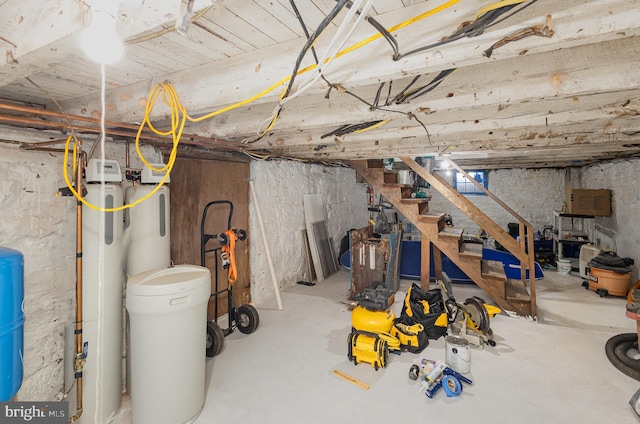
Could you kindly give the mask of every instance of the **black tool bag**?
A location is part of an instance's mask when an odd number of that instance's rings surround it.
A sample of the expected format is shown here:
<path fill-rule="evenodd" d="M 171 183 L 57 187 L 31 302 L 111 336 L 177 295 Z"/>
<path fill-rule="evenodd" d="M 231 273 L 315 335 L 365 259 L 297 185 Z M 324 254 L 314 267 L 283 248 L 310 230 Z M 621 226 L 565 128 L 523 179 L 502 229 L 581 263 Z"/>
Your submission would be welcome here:
<path fill-rule="evenodd" d="M 407 292 L 400 317 L 405 317 L 409 322 L 422 324 L 428 339 L 436 340 L 447 333 L 448 318 L 444 300 L 440 289 L 433 289 L 425 291 L 417 284 L 413 283 Z"/>
<path fill-rule="evenodd" d="M 397 338 L 400 342 L 401 349 L 405 350 L 412 353 L 420 353 L 428 346 L 429 341 L 423 325 L 418 323 L 413 323 L 409 317 L 405 316 L 401 316 L 394 320 L 394 324 L 390 332 L 392 336 Z"/>

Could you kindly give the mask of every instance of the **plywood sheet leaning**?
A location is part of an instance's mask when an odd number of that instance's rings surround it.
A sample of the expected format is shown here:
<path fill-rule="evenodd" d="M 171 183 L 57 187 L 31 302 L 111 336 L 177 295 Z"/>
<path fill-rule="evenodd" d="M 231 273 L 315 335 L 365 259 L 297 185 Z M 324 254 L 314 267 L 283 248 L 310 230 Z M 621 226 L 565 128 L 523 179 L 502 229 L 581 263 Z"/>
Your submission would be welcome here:
<path fill-rule="evenodd" d="M 307 194 L 303 196 L 304 201 L 305 219 L 311 254 L 315 270 L 317 281 L 322 281 L 329 276 L 337 272 L 338 269 L 337 262 L 331 240 L 328 236 L 326 224 L 326 212 L 322 196 L 321 194 Z"/>

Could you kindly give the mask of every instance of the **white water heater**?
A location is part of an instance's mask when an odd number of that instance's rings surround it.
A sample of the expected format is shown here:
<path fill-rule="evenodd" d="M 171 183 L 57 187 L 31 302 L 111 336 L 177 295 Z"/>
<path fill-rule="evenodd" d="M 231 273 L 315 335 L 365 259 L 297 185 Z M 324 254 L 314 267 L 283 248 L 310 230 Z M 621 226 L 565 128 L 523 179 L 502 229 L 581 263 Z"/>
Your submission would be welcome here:
<path fill-rule="evenodd" d="M 83 339 L 87 348 L 87 356 L 83 371 L 83 413 L 78 422 L 88 424 L 98 424 L 110 422 L 120 409 L 122 397 L 122 348 L 124 268 L 123 212 L 103 212 L 92 209 L 85 205 L 83 209 L 83 291 L 82 295 L 83 327 Z M 90 203 L 101 208 L 112 208 L 122 206 L 124 202 L 123 190 L 120 184 L 98 184 L 86 182 L 87 193 L 85 199 Z"/>
<path fill-rule="evenodd" d="M 127 217 L 125 225 L 128 242 L 127 273 L 129 277 L 149 270 L 168 267 L 171 263 L 170 254 L 170 199 L 168 186 L 163 185 L 150 198 L 127 210 Z M 141 183 L 128 188 L 125 193 L 125 203 L 130 204 L 150 194 L 156 187 L 156 180 L 158 173 L 143 170 Z M 165 165 L 153 164 L 157 169 Z M 146 179 L 147 175 L 155 178 Z"/>

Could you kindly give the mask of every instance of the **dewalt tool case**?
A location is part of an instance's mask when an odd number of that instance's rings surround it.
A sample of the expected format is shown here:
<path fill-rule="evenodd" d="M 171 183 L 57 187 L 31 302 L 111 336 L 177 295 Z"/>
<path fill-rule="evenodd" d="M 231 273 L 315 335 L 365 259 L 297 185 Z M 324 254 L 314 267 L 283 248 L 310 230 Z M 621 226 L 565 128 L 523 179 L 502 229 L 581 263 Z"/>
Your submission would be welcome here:
<path fill-rule="evenodd" d="M 400 349 L 413 353 L 421 353 L 429 344 L 428 338 L 423 325 L 419 323 L 411 323 L 408 317 L 403 317 L 401 316 L 395 320 L 392 328 L 390 334 L 395 337 L 400 341 Z"/>
<path fill-rule="evenodd" d="M 414 282 L 408 289 L 402 308 L 401 318 L 408 320 L 408 324 L 422 324 L 428 339 L 432 339 L 436 340 L 447 333 L 448 322 L 448 318 L 444 300 L 440 289 L 424 290 Z"/>
<path fill-rule="evenodd" d="M 348 337 L 348 359 L 356 365 L 361 362 L 366 362 L 370 364 L 377 370 L 381 367 L 386 367 L 388 360 L 388 349 L 387 342 L 374 333 L 359 331 L 352 331 Z"/>

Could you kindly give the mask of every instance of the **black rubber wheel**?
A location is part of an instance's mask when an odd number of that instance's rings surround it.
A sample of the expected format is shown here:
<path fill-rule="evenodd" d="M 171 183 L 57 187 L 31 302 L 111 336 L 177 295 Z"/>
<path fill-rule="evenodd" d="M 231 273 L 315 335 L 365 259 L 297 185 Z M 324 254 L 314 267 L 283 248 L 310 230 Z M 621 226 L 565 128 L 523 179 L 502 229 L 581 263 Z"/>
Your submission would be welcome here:
<path fill-rule="evenodd" d="M 206 357 L 214 357 L 220 353 L 224 345 L 224 334 L 222 330 L 217 323 L 210 321 L 207 323 L 206 346 Z"/>
<path fill-rule="evenodd" d="M 419 366 L 414 364 L 415 365 L 412 365 L 409 371 L 409 379 L 415 381 L 418 379 L 420 373 L 420 369 Z"/>
<path fill-rule="evenodd" d="M 608 291 L 605 289 L 599 288 L 601 289 L 597 289 L 596 292 L 600 297 L 604 297 L 608 295 Z"/>
<path fill-rule="evenodd" d="M 350 363 L 353 359 L 352 350 L 353 337 L 353 333 L 349 333 L 347 340 L 348 344 L 348 351 L 347 356 Z"/>
<path fill-rule="evenodd" d="M 388 363 L 389 353 L 388 345 L 387 341 L 383 341 L 382 347 L 383 351 L 383 362 L 382 366 L 385 367 L 386 367 Z"/>
<path fill-rule="evenodd" d="M 242 229 L 239 229 L 235 231 L 238 238 L 238 240 L 242 241 L 246 240 L 247 236 L 247 235 L 246 231 Z"/>
<path fill-rule="evenodd" d="M 496 342 L 492 339 L 490 339 L 486 342 L 491 346 L 494 347 L 496 346 Z"/>
<path fill-rule="evenodd" d="M 631 346 L 638 341 L 638 337 L 637 333 L 624 333 L 612 337 L 607 342 L 605 346 L 605 351 L 608 358 L 613 365 L 619 370 L 628 376 L 636 380 L 640 381 L 640 360 L 633 360 L 626 355 L 627 349 L 623 346 Z"/>
<path fill-rule="evenodd" d="M 236 321 L 237 327 L 239 331 L 245 334 L 250 334 L 254 332 L 258 327 L 259 323 L 259 316 L 256 308 L 248 304 L 238 306 L 236 314 Z"/>
<path fill-rule="evenodd" d="M 226 245 L 229 243 L 229 239 L 227 235 L 228 234 L 222 233 L 220 234 L 218 234 L 217 238 L 221 245 Z"/>

